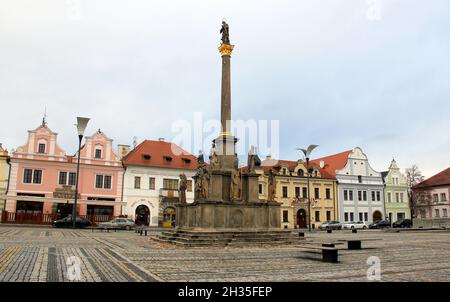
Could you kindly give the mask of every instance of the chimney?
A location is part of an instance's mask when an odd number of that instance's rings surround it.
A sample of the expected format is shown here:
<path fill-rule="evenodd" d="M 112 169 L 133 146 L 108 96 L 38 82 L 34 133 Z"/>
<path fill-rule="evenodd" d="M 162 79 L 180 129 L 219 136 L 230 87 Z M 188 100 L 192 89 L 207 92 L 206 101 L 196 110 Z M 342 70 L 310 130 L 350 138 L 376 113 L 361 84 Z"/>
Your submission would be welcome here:
<path fill-rule="evenodd" d="M 120 160 L 129 153 L 130 149 L 130 146 L 129 145 L 125 145 L 119 144 L 118 147 L 118 155 Z"/>
<path fill-rule="evenodd" d="M 270 160 L 271 159 L 271 155 L 270 154 L 266 156 L 266 160 Z"/>
<path fill-rule="evenodd" d="M 160 137 L 158 140 L 160 141 L 158 142 L 165 142 L 165 138 Z"/>

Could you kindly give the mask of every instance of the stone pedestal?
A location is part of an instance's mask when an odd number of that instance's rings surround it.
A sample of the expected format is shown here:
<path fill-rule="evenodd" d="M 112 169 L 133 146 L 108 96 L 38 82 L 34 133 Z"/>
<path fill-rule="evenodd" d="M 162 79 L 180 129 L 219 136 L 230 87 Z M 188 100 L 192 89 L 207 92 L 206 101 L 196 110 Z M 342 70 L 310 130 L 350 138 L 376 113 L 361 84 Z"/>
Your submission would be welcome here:
<path fill-rule="evenodd" d="M 190 230 L 215 231 L 220 231 L 224 232 L 231 231 L 248 231 L 255 232 L 276 230 L 280 230 L 281 226 L 280 215 L 280 204 L 275 202 L 254 202 L 238 203 L 216 202 L 207 200 L 196 202 L 192 204 L 177 205 L 177 229 Z"/>

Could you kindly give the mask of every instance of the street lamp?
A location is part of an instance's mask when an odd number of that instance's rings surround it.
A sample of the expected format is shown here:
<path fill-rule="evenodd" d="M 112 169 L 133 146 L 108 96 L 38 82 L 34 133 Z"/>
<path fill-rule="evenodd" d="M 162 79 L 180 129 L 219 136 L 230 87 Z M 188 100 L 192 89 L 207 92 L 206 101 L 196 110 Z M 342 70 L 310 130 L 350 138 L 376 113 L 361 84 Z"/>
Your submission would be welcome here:
<path fill-rule="evenodd" d="M 297 148 L 297 150 L 301 150 L 304 154 L 306 159 L 307 175 L 307 189 L 308 209 L 308 228 L 311 233 L 311 206 L 310 191 L 310 187 L 309 183 L 310 175 L 312 172 L 312 168 L 310 171 L 309 164 L 309 160 L 311 152 L 319 145 L 309 145 L 306 150 L 301 148 Z"/>
<path fill-rule="evenodd" d="M 79 172 L 80 164 L 80 154 L 81 144 L 85 129 L 86 129 L 88 121 L 90 120 L 89 118 L 79 117 L 77 117 L 77 124 L 76 124 L 78 135 L 79 141 L 78 148 L 77 169 L 76 174 L 75 191 L 75 195 L 72 214 L 72 223 L 73 221 L 72 227 L 76 229 L 76 215 L 77 211 L 78 189 Z"/>

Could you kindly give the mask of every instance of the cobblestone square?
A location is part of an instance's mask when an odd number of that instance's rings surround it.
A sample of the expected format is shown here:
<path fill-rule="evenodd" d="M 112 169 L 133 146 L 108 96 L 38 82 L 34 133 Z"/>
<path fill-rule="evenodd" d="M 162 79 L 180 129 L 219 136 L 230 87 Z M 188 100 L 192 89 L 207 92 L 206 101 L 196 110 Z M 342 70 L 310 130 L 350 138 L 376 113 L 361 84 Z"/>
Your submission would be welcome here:
<path fill-rule="evenodd" d="M 402 231 L 398 232 L 373 230 L 361 231 L 356 234 L 346 231 L 336 231 L 331 234 L 320 232 L 306 233 L 307 239 L 317 243 L 328 242 L 357 237 L 364 239 L 382 239 L 363 242 L 363 250 L 347 250 L 345 245 L 339 245 L 339 262 L 335 264 L 320 262 L 320 255 L 314 255 L 300 250 L 298 245 L 280 246 L 212 247 L 188 248 L 155 242 L 149 237 L 139 235 L 132 231 L 105 232 L 86 230 L 57 229 L 42 227 L 22 227 L 0 226 L 0 281 L 15 282 L 51 282 L 84 281 L 103 282 L 126 281 L 146 282 L 151 281 L 331 281 L 368 281 L 367 272 L 370 266 L 366 261 L 372 256 L 379 257 L 381 268 L 381 281 L 450 281 L 450 233 L 446 231 Z M 79 259 L 77 278 L 73 278 L 74 259 Z"/>

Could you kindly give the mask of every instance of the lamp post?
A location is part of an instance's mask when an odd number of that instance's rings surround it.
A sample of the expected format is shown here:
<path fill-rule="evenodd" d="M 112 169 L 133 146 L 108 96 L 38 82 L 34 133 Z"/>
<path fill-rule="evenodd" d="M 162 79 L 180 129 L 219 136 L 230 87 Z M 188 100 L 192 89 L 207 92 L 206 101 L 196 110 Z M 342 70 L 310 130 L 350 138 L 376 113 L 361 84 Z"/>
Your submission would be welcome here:
<path fill-rule="evenodd" d="M 88 121 L 90 120 L 89 118 L 79 117 L 77 117 L 77 124 L 76 124 L 78 135 L 79 140 L 78 145 L 78 153 L 77 164 L 76 175 L 75 190 L 75 194 L 73 207 L 72 216 L 72 226 L 75 230 L 76 226 L 76 219 L 78 194 L 78 190 L 80 162 L 80 154 L 81 144 L 85 129 L 86 129 Z"/>
<path fill-rule="evenodd" d="M 305 156 L 306 160 L 307 174 L 307 190 L 308 210 L 308 227 L 310 233 L 311 231 L 311 206 L 310 191 L 310 187 L 309 183 L 310 175 L 312 171 L 309 167 L 309 161 L 311 152 L 319 145 L 310 145 L 306 148 L 308 149 L 297 148 L 297 150 L 301 150 Z"/>

